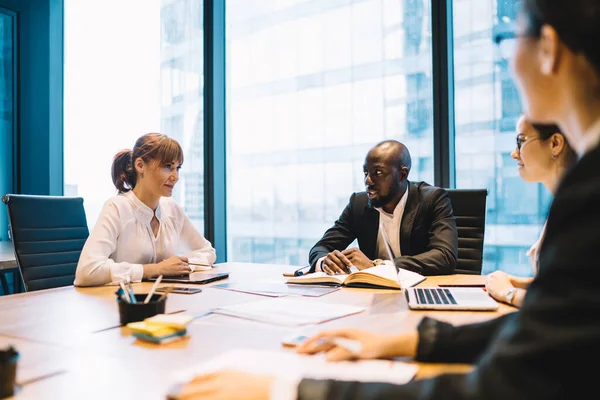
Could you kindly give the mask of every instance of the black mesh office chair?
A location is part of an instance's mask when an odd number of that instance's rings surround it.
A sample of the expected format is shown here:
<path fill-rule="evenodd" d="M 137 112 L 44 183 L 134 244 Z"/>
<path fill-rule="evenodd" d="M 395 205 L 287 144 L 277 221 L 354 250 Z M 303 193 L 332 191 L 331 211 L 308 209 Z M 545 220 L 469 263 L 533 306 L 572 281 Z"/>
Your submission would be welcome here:
<path fill-rule="evenodd" d="M 455 274 L 481 274 L 482 268 L 485 225 L 487 193 L 487 189 L 446 189 L 450 198 L 456 220 L 458 235 L 458 258 L 457 265 L 455 269 Z"/>
<path fill-rule="evenodd" d="M 11 237 L 14 245 L 16 259 L 26 292 L 58 287 L 72 285 L 74 280 L 76 268 L 81 251 L 89 233 L 82 197 L 45 196 L 6 194 L 1 200 L 7 205 Z"/>

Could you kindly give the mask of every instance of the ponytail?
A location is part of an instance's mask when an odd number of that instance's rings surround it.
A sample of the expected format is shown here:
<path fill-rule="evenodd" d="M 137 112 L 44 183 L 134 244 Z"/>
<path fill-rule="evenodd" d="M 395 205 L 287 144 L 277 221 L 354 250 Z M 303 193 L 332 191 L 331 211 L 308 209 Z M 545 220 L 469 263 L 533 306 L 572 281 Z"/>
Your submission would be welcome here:
<path fill-rule="evenodd" d="M 136 183 L 137 177 L 132 165 L 132 150 L 122 150 L 115 155 L 113 159 L 112 170 L 112 181 L 119 193 L 124 193 L 132 190 Z"/>

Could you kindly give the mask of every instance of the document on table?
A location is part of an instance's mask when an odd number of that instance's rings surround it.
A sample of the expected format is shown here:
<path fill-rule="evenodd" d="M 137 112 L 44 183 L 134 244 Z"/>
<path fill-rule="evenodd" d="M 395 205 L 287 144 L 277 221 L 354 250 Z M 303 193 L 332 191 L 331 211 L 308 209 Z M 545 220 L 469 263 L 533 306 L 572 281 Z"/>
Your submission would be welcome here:
<path fill-rule="evenodd" d="M 247 293 L 256 294 L 269 297 L 278 297 L 287 295 L 298 296 L 319 297 L 332 292 L 339 290 L 339 287 L 323 286 L 315 286 L 289 285 L 282 282 L 264 281 L 253 281 L 251 282 L 241 282 L 218 284 L 210 287 L 213 288 L 223 289 Z"/>
<path fill-rule="evenodd" d="M 300 378 L 331 379 L 347 381 L 373 382 L 373 381 L 397 384 L 404 384 L 412 379 L 418 370 L 418 366 L 399 361 L 387 360 L 365 360 L 334 362 L 328 362 L 323 354 L 311 356 L 298 354 L 294 351 L 268 351 L 244 349 L 232 349 L 195 367 L 189 368 L 175 372 L 174 378 L 178 382 L 189 382 L 195 375 L 211 373 L 223 369 L 232 369 L 260 374 L 273 375 L 281 378 L 296 379 Z"/>
<path fill-rule="evenodd" d="M 295 326 L 320 323 L 350 315 L 359 313 L 365 310 L 365 307 L 352 306 L 343 304 L 338 304 L 310 301 L 304 301 L 301 299 L 285 297 L 269 299 L 226 306 L 216 308 L 213 312 L 219 314 L 265 322 L 278 325 Z"/>

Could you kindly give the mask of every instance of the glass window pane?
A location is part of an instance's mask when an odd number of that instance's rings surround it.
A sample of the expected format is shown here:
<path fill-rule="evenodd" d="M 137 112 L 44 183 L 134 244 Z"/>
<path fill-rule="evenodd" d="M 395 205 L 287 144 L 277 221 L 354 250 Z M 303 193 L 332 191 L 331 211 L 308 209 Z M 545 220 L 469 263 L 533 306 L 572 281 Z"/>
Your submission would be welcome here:
<path fill-rule="evenodd" d="M 17 47 L 15 31 L 17 19 L 15 14 L 0 8 L 0 119 L 0 195 L 15 192 L 14 170 L 15 126 L 15 51 Z M 0 213 L 0 240 L 5 241 L 9 240 L 8 229 L 8 216 L 5 206 Z"/>
<path fill-rule="evenodd" d="M 203 156 L 203 51 L 202 0 L 115 0 L 94 1 L 65 0 L 65 83 L 64 131 L 65 195 L 83 196 L 89 227 L 93 226 L 105 201 L 116 192 L 110 177 L 112 158 L 120 149 L 132 147 L 139 136 L 149 132 L 161 132 L 179 141 L 183 148 L 185 160 L 173 195 L 200 231 L 204 231 Z"/>
<path fill-rule="evenodd" d="M 494 46 L 493 37 L 495 33 L 512 28 L 521 0 L 454 0 L 453 5 L 456 135 L 456 187 L 461 188 L 488 188 L 483 274 L 500 269 L 512 274 L 530 277 L 533 273 L 526 252 L 537 239 L 545 220 L 551 196 L 541 184 L 525 183 L 520 179 L 516 162 L 510 155 L 515 146 L 515 124 L 521 113 L 521 103 L 510 75 L 507 59 L 501 59 Z"/>
<path fill-rule="evenodd" d="M 392 138 L 406 143 L 414 159 L 410 179 L 432 182 L 432 113 L 430 0 L 365 0 L 360 2 L 332 0 L 309 1 L 301 0 L 226 0 L 227 35 L 227 107 L 228 260 L 235 261 L 305 264 L 308 260 L 308 251 L 342 212 L 352 192 L 364 190 L 362 166 L 367 150 L 379 141 Z"/>

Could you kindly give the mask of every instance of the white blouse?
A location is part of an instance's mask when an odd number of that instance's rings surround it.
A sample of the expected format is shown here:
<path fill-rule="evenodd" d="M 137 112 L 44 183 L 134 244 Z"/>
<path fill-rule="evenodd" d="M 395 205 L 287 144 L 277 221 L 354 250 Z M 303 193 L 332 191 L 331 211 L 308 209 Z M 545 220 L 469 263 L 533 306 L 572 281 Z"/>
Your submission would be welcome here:
<path fill-rule="evenodd" d="M 539 252 L 545 233 L 546 224 L 545 223 L 537 240 L 530 248 L 527 252 L 526 255 L 530 257 L 530 262 L 533 268 L 534 276 L 536 275 L 538 270 Z"/>
<path fill-rule="evenodd" d="M 155 214 L 153 210 L 140 201 L 132 191 L 111 198 L 106 202 L 94 227 L 83 248 L 77 267 L 74 286 L 94 286 L 108 284 L 117 284 L 129 277 L 135 282 L 143 280 L 143 264 L 157 263 L 172 256 L 180 255 L 187 256 L 190 262 L 212 265 L 216 259 L 216 253 L 210 242 L 199 233 L 181 207 L 172 198 L 162 197 L 156 210 L 156 217 L 160 223 L 158 233 L 154 236 L 151 226 L 151 222 Z"/>

